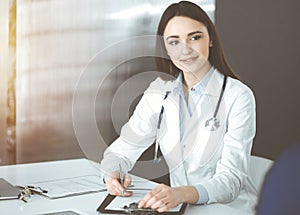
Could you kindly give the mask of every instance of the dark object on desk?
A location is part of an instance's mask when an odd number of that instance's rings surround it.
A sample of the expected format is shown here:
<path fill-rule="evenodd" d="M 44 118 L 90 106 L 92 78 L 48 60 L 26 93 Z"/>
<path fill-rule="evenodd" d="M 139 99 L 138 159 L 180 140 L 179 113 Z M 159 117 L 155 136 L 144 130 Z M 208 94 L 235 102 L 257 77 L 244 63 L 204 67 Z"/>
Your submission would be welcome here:
<path fill-rule="evenodd" d="M 20 192 L 21 192 L 19 188 L 15 187 L 9 183 L 9 182 L 2 178 L 0 178 L 0 200 L 1 200 L 18 199 L 19 197 Z"/>
<path fill-rule="evenodd" d="M 299 169 L 300 161 L 300 143 L 291 146 L 283 152 L 275 162 L 273 166 L 267 175 L 263 184 L 261 192 L 256 211 L 258 215 L 270 215 L 295 214 L 299 214 L 300 197 L 300 173 Z"/>
<path fill-rule="evenodd" d="M 80 215 L 80 214 L 70 210 L 66 211 L 61 211 L 57 212 L 45 213 L 39 215 Z"/>
<path fill-rule="evenodd" d="M 150 208 L 138 208 L 138 203 L 134 202 L 135 203 L 130 203 L 129 206 L 125 205 L 126 206 L 123 206 L 124 211 L 128 214 L 135 215 L 151 215 L 155 214 L 155 210 L 154 210 Z"/>
<path fill-rule="evenodd" d="M 106 214 L 122 214 L 141 215 L 183 215 L 187 205 L 186 203 L 182 204 L 180 211 L 176 212 L 172 211 L 173 212 L 164 212 L 160 213 L 152 210 L 150 209 L 143 209 L 145 210 L 138 209 L 135 211 L 131 209 L 135 209 L 133 208 L 137 207 L 137 203 L 131 203 L 126 209 L 124 206 L 124 210 L 107 210 L 105 209 L 116 196 L 115 196 L 108 194 L 107 196 L 100 205 L 97 209 L 98 212 Z"/>

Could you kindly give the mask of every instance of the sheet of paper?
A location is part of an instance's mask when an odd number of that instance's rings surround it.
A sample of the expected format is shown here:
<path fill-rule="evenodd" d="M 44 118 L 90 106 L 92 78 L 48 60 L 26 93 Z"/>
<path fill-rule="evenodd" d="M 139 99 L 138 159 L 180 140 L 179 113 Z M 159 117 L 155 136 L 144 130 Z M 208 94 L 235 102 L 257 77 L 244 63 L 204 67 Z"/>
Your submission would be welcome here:
<path fill-rule="evenodd" d="M 71 178 L 67 178 L 56 180 L 42 182 L 30 184 L 30 185 L 35 187 L 37 188 L 39 187 L 44 190 L 46 190 L 49 192 L 42 194 L 50 198 L 59 198 L 69 196 L 77 195 L 81 194 L 101 191 L 105 191 L 106 189 L 105 184 L 104 186 L 101 182 L 101 177 L 96 175 L 85 175 L 87 176 L 83 176 Z"/>
<path fill-rule="evenodd" d="M 138 202 L 146 195 L 149 190 L 133 190 L 134 194 L 132 196 L 128 197 L 116 196 L 111 202 L 105 209 L 108 210 L 122 210 L 123 206 L 127 205 L 128 207 L 130 203 Z M 176 212 L 180 211 L 181 205 L 181 204 L 176 207 L 169 210 L 167 211 L 172 211 Z"/>

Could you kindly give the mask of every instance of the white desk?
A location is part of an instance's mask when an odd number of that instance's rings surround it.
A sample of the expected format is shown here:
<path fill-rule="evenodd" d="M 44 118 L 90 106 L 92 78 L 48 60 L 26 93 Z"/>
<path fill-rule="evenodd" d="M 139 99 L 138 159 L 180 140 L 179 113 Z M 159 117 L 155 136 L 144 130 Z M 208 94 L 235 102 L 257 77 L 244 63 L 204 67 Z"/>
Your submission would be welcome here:
<path fill-rule="evenodd" d="M 95 174 L 99 174 L 99 165 L 91 161 L 84 159 L 78 159 L 74 160 L 55 161 L 39 163 L 23 164 L 7 166 L 0 166 L 0 177 L 4 178 L 14 185 L 31 184 L 31 183 L 65 178 Z M 80 214 L 96 215 L 100 214 L 96 210 L 102 201 L 106 196 L 108 192 L 101 192 L 97 193 L 87 194 L 71 197 L 67 197 L 65 198 L 52 200 L 38 195 L 33 195 L 27 204 L 20 200 L 10 200 L 0 201 L 0 213 L 3 214 L 15 215 L 20 214 L 27 214 L 29 215 L 46 213 L 67 210 L 72 210 Z M 185 214 L 190 215 L 197 215 L 201 214 L 210 215 L 216 215 L 220 214 L 225 215 L 238 215 L 247 214 L 242 211 L 220 204 L 213 204 L 198 206 L 192 205 L 188 206 Z"/>

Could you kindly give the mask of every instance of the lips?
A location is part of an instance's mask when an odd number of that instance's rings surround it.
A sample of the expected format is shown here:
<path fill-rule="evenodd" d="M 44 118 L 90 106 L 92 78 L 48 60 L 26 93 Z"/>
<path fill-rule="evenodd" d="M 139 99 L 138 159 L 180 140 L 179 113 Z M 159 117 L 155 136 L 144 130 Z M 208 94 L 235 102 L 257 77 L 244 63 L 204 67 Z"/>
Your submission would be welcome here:
<path fill-rule="evenodd" d="M 182 59 L 179 61 L 186 64 L 191 64 L 195 62 L 197 60 L 198 56 L 194 57 L 193 57 Z"/>

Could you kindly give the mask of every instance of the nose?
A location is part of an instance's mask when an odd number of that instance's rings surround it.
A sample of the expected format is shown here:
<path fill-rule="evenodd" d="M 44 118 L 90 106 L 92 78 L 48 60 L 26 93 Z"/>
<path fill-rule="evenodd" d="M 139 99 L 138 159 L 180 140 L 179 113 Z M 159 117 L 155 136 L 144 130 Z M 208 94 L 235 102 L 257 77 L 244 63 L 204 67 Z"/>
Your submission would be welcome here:
<path fill-rule="evenodd" d="M 187 55 L 193 52 L 193 50 L 189 45 L 189 44 L 185 42 L 184 44 L 183 42 L 182 50 L 182 54 Z"/>

